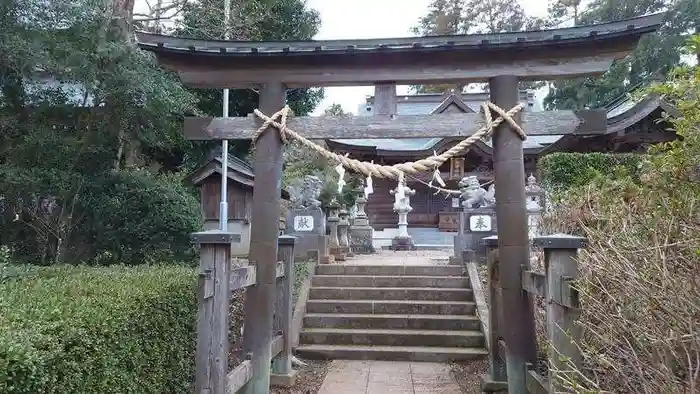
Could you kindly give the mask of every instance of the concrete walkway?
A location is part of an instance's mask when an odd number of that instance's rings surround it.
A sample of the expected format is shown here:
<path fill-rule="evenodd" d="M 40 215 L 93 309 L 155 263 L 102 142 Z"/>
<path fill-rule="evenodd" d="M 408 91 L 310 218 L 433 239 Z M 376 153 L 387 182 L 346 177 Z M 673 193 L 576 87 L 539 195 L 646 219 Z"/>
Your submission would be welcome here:
<path fill-rule="evenodd" d="M 319 394 L 457 394 L 461 393 L 459 386 L 451 373 L 449 365 L 437 363 L 382 361 L 352 361 L 336 360 L 331 363 L 329 371 L 320 389 Z"/>
<path fill-rule="evenodd" d="M 342 262 L 337 262 L 334 264 L 359 265 L 446 265 L 452 250 L 429 250 L 407 251 L 398 251 L 380 250 L 375 253 L 367 255 L 357 255 Z"/>

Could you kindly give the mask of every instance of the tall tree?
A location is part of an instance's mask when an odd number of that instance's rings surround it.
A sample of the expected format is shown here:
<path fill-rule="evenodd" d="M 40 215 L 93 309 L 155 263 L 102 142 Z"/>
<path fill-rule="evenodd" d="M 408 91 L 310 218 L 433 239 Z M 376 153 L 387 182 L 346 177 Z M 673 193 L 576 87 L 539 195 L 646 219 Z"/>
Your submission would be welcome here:
<path fill-rule="evenodd" d="M 449 35 L 465 33 L 468 31 L 468 23 L 463 16 L 464 6 L 464 0 L 433 0 L 428 7 L 428 12 L 425 16 L 421 17 L 416 25 L 410 29 L 415 34 L 423 36 L 444 35 Z"/>
<path fill-rule="evenodd" d="M 464 8 L 465 12 L 464 19 L 469 25 L 469 33 L 490 34 L 519 31 L 523 30 L 526 26 L 528 19 L 522 7 L 517 1 L 499 0 L 467 0 Z"/>
<path fill-rule="evenodd" d="M 594 0 L 581 10 L 577 10 L 577 23 L 582 24 L 602 23 L 640 16 L 651 13 L 667 11 L 664 24 L 657 34 L 647 35 L 641 39 L 637 48 L 628 57 L 614 62 L 609 71 L 602 76 L 554 82 L 550 86 L 549 92 L 543 101 L 546 109 L 568 109 L 601 107 L 623 94 L 632 87 L 664 76 L 681 61 L 681 49 L 684 41 L 700 23 L 700 6 L 696 0 Z M 550 7 L 550 17 L 556 19 L 561 13 L 561 8 Z M 573 6 L 569 3 L 569 13 Z"/>
<path fill-rule="evenodd" d="M 230 19 L 227 32 L 224 17 L 224 0 L 201 0 L 185 4 L 182 13 L 182 20 L 174 31 L 174 35 L 198 38 L 215 39 L 222 39 L 227 35 L 230 39 L 263 41 L 268 40 L 311 40 L 317 33 L 320 26 L 320 17 L 318 11 L 308 8 L 304 0 L 281 0 L 272 2 L 263 0 L 231 0 Z M 297 115 L 302 116 L 312 112 L 324 97 L 323 89 L 291 89 L 287 95 L 288 103 Z M 258 95 L 256 91 L 249 89 L 231 89 L 229 99 L 229 116 L 247 116 L 257 107 Z M 199 98 L 198 108 L 204 113 L 210 116 L 220 116 L 223 102 L 223 94 L 221 89 L 191 89 Z M 248 152 L 251 144 L 246 141 L 238 141 L 229 145 L 232 154 L 243 158 Z M 219 144 L 208 142 L 197 144 L 200 161 L 212 149 L 217 149 Z"/>
<path fill-rule="evenodd" d="M 145 167 L 162 167 L 161 158 L 171 156 L 174 149 L 185 142 L 181 135 L 181 115 L 195 110 L 194 99 L 173 76 L 160 69 L 151 56 L 139 50 L 130 40 L 132 2 L 95 0 L 14 0 L 2 3 L 0 38 L 0 157 L 0 243 L 12 246 L 17 253 L 34 262 L 49 263 L 83 259 L 87 261 L 104 252 L 118 259 L 137 256 L 137 261 L 156 248 L 173 251 L 189 249 L 188 233 L 200 227 L 196 200 L 177 182 L 140 170 Z"/>
<path fill-rule="evenodd" d="M 669 15 L 669 18 L 674 21 L 672 29 L 676 34 L 687 35 L 689 31 L 696 35 L 700 35 L 700 2 L 696 0 L 673 0 L 670 6 Z M 695 57 L 696 64 L 700 64 L 700 52 L 696 51 L 688 54 Z"/>
<path fill-rule="evenodd" d="M 343 109 L 341 105 L 337 103 L 333 103 L 324 110 L 324 115 L 326 116 L 341 117 L 353 115 L 350 113 L 346 113 Z"/>
<path fill-rule="evenodd" d="M 578 24 L 580 14 L 582 5 L 582 0 L 550 0 L 548 7 L 548 12 L 547 25 L 552 26 L 557 26 L 569 22 L 574 25 Z"/>
<path fill-rule="evenodd" d="M 428 13 L 419 19 L 418 23 L 409 30 L 418 36 L 431 36 L 446 35 L 465 34 L 468 30 L 469 26 L 463 16 L 464 6 L 465 0 L 433 0 L 428 7 Z M 450 90 L 463 91 L 465 84 L 437 84 L 435 85 L 420 85 L 412 86 L 413 90 L 418 93 L 442 93 Z"/>
<path fill-rule="evenodd" d="M 527 15 L 519 2 L 510 0 L 434 0 L 429 4 L 428 13 L 410 30 L 415 34 L 424 36 L 437 35 L 476 34 L 491 34 L 536 29 L 544 26 L 544 20 Z M 441 93 L 453 90 L 462 92 L 466 85 L 462 84 L 440 84 L 438 85 L 420 85 L 411 87 L 416 93 Z M 533 88 L 541 85 L 538 83 L 521 84 L 523 88 Z"/>

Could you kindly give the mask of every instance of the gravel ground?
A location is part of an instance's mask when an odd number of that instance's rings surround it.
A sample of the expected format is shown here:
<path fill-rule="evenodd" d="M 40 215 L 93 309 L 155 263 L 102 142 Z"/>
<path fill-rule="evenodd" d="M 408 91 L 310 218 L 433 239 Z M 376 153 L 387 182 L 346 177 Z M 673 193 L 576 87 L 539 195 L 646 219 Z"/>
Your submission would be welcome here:
<path fill-rule="evenodd" d="M 271 389 L 270 394 L 316 394 L 319 390 L 327 372 L 329 361 L 310 361 L 304 360 L 308 365 L 299 370 L 297 377 L 295 386 L 288 388 L 275 387 Z M 244 319 L 244 311 L 245 291 L 241 289 L 233 292 L 230 303 L 230 308 L 229 312 L 231 324 L 229 335 L 230 348 L 229 357 L 229 368 L 232 369 L 239 365 L 243 361 L 242 352 L 242 340 L 241 331 Z M 309 274 L 300 266 L 294 268 L 301 268 L 297 272 L 299 283 L 295 283 L 295 294 L 303 280 L 299 275 Z"/>
<path fill-rule="evenodd" d="M 452 371 L 454 376 L 458 383 L 463 394 L 481 394 L 481 376 L 488 373 L 488 360 L 478 360 L 476 361 L 452 363 Z M 486 302 L 488 303 L 487 272 L 487 266 L 481 264 L 477 266 L 477 270 L 484 294 Z"/>
<path fill-rule="evenodd" d="M 325 360 L 319 361 L 313 360 L 309 361 L 305 360 L 308 365 L 300 370 L 296 379 L 296 384 L 290 388 L 273 387 L 270 391 L 271 394 L 317 394 L 327 373 L 330 362 Z"/>
<path fill-rule="evenodd" d="M 245 292 L 242 288 L 233 292 L 232 295 L 229 306 L 230 325 L 229 336 L 229 344 L 230 348 L 229 355 L 229 369 L 232 369 L 239 365 L 243 359 L 242 356 L 242 340 L 241 331 L 244 321 L 244 310 Z"/>
<path fill-rule="evenodd" d="M 482 361 L 463 364 L 453 364 L 453 371 L 464 393 L 481 393 L 479 375 L 484 374 L 488 372 L 488 363 L 486 359 Z M 538 355 L 537 370 L 540 375 L 547 375 L 547 355 L 541 349 L 545 349 L 546 339 L 546 330 L 544 326 L 546 321 L 544 300 L 540 297 L 534 297 L 536 329 L 539 350 Z M 477 270 L 482 287 L 487 305 L 489 302 L 488 273 L 487 264 L 478 264 Z M 540 253 L 535 256 L 531 261 L 534 270 L 541 272 L 543 271 L 543 258 Z"/>
<path fill-rule="evenodd" d="M 488 360 L 479 360 L 475 361 L 452 363 L 452 371 L 461 389 L 463 394 L 481 394 L 481 376 L 488 374 Z M 488 283 L 487 278 L 488 272 L 486 264 L 477 264 L 477 271 L 483 290 L 486 302 L 488 303 Z"/>
<path fill-rule="evenodd" d="M 480 376 L 488 373 L 488 360 L 478 360 L 474 361 L 452 363 L 452 372 L 463 394 L 481 394 L 481 380 Z"/>

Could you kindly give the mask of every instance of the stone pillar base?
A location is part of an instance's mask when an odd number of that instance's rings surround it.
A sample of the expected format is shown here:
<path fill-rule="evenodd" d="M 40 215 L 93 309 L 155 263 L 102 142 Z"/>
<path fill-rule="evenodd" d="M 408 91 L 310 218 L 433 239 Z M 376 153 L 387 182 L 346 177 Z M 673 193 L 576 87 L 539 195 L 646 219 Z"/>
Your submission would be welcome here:
<path fill-rule="evenodd" d="M 453 237 L 453 254 L 450 258 L 450 264 L 458 265 L 462 263 L 462 251 L 464 250 L 466 241 L 465 238 L 467 237 L 463 234 L 458 234 Z"/>
<path fill-rule="evenodd" d="M 476 262 L 475 252 L 470 249 L 462 250 L 461 257 L 453 256 L 449 256 L 449 265 L 460 265 L 471 262 Z"/>
<path fill-rule="evenodd" d="M 335 261 L 344 261 L 346 260 L 346 256 L 344 252 L 342 247 L 337 247 L 339 248 L 331 248 L 331 252 L 330 250 L 331 255 L 335 258 Z"/>
<path fill-rule="evenodd" d="M 270 385 L 276 387 L 283 387 L 288 388 L 294 386 L 296 382 L 296 378 L 298 373 L 296 370 L 292 370 L 292 372 L 288 374 L 279 374 L 271 373 L 270 378 Z"/>
<path fill-rule="evenodd" d="M 372 227 L 368 226 L 353 226 L 350 230 L 350 234 L 351 250 L 356 254 L 369 254 L 376 253 L 372 240 L 373 231 Z"/>
<path fill-rule="evenodd" d="M 334 262 L 342 262 L 346 261 L 346 256 L 343 254 L 335 254 L 334 257 Z"/>
<path fill-rule="evenodd" d="M 324 256 L 321 256 L 320 263 L 321 264 L 331 264 L 335 262 L 335 257 L 332 255 L 328 255 Z"/>
<path fill-rule="evenodd" d="M 478 263 L 479 261 L 477 258 L 476 252 L 474 250 L 470 249 L 466 249 L 462 251 L 462 256 L 461 260 L 463 263 L 476 262 Z"/>
<path fill-rule="evenodd" d="M 411 237 L 403 237 L 399 236 L 393 238 L 392 241 L 391 250 L 396 251 L 403 251 L 416 250 L 416 247 Z"/>

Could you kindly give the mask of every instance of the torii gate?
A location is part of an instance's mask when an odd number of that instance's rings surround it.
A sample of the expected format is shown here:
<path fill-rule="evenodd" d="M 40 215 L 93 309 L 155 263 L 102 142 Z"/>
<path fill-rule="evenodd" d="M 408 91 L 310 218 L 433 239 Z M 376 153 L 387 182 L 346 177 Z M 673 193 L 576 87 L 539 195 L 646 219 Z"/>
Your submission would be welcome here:
<path fill-rule="evenodd" d="M 259 88 L 259 110 L 269 116 L 285 107 L 286 89 L 307 87 L 375 85 L 378 103 L 386 103 L 373 117 L 297 117 L 286 122 L 289 128 L 310 139 L 467 137 L 484 124 L 481 114 L 456 114 L 433 116 L 395 116 L 395 104 L 379 98 L 394 97 L 396 84 L 431 84 L 488 82 L 492 103 L 507 111 L 518 104 L 518 82 L 598 75 L 608 70 L 613 60 L 624 57 L 633 50 L 642 35 L 657 30 L 662 21 L 662 14 L 657 14 L 611 23 L 541 31 L 480 35 L 468 35 L 382 39 L 289 42 L 243 42 L 198 40 L 137 33 L 140 48 L 155 52 L 161 64 L 177 72 L 185 85 L 202 88 Z M 522 141 L 511 125 L 504 121 L 493 133 L 494 169 L 497 198 L 496 212 L 499 222 L 498 236 L 504 307 L 502 312 L 510 321 L 504 332 L 508 353 L 508 384 L 510 393 L 525 393 L 526 363 L 536 362 L 536 350 L 532 299 L 521 289 L 521 266 L 529 264 L 529 251 Z M 257 140 L 254 163 L 255 182 L 252 218 L 250 260 L 257 263 L 259 284 L 250 288 L 246 298 L 245 312 L 256 315 L 250 327 L 246 327 L 245 348 L 253 353 L 253 376 L 249 393 L 269 393 L 273 309 L 275 289 L 279 204 L 283 161 L 278 131 L 270 127 Z M 591 110 L 524 113 L 515 115 L 515 120 L 528 135 L 593 135 L 606 132 L 605 111 Z M 261 124 L 259 119 L 250 116 L 237 118 L 188 118 L 185 122 L 185 136 L 192 140 L 250 139 Z"/>

